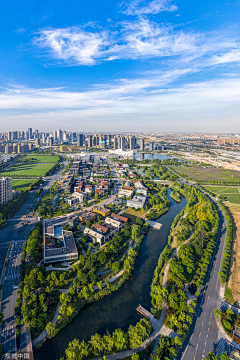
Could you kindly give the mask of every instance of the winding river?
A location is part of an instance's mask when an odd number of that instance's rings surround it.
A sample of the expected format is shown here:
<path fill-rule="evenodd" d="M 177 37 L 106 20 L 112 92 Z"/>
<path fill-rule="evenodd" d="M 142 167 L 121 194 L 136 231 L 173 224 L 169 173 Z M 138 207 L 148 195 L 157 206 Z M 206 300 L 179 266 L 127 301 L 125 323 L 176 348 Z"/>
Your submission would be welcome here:
<path fill-rule="evenodd" d="M 163 225 L 160 231 L 152 229 L 145 238 L 141 246 L 140 252 L 135 264 L 133 277 L 127 282 L 117 291 L 99 301 L 86 306 L 76 317 L 73 321 L 54 338 L 45 342 L 42 347 L 40 352 L 34 354 L 35 360 L 49 360 L 58 359 L 65 354 L 65 350 L 69 342 L 75 338 L 87 340 L 95 333 L 104 334 L 112 333 L 116 328 L 120 328 L 127 332 L 129 325 L 134 325 L 141 317 L 135 309 L 140 304 L 150 310 L 151 308 L 150 288 L 155 268 L 160 254 L 166 246 L 171 225 L 176 215 L 179 214 L 186 204 L 186 200 L 182 198 L 181 202 L 177 204 L 170 196 L 171 190 L 168 189 L 168 197 L 171 202 L 169 212 L 162 216 L 158 221 Z"/>

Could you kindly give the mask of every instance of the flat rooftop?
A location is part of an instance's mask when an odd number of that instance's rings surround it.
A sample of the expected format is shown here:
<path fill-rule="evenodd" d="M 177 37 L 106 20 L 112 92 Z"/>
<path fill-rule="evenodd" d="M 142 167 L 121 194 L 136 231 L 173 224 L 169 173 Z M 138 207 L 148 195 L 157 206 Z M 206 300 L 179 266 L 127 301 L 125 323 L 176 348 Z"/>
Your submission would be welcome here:
<path fill-rule="evenodd" d="M 65 254 L 77 253 L 77 249 L 73 235 L 71 231 L 68 231 L 64 230 L 63 233 L 65 246 L 60 248 L 45 249 L 45 258 L 56 256 L 59 256 Z M 46 239 L 45 241 L 45 247 L 46 245 Z"/>

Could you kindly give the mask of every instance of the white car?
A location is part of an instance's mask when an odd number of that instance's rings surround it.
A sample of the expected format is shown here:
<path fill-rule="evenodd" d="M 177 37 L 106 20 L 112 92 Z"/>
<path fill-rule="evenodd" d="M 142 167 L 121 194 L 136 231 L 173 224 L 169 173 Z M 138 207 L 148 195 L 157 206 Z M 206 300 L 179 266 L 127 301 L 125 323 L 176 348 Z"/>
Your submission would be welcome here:
<path fill-rule="evenodd" d="M 18 289 L 18 286 L 14 285 L 13 286 L 12 285 L 13 289 Z"/>

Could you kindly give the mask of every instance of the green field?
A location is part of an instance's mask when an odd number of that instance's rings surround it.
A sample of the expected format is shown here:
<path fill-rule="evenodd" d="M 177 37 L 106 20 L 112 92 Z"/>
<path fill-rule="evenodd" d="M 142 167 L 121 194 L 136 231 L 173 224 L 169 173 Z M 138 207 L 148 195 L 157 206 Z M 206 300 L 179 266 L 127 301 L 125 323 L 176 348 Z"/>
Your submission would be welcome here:
<path fill-rule="evenodd" d="M 37 180 L 33 180 L 29 179 L 30 180 L 12 180 L 12 186 L 13 190 L 18 191 L 28 191 L 29 189 L 31 184 Z"/>
<path fill-rule="evenodd" d="M 231 183 L 240 182 L 240 171 L 223 169 L 217 168 L 213 168 L 191 167 L 182 167 L 171 166 L 172 170 L 175 171 L 183 176 L 193 180 L 194 181 L 213 181 L 226 182 Z"/>
<path fill-rule="evenodd" d="M 37 164 L 31 163 L 33 164 L 16 164 L 10 167 L 8 171 L 4 170 L 3 172 L 0 172 L 0 177 L 8 176 L 12 177 L 17 176 L 36 176 L 38 177 L 43 176 L 46 171 L 51 169 L 54 165 L 54 164 Z"/>
<path fill-rule="evenodd" d="M 228 201 L 231 203 L 236 204 L 240 204 L 240 194 L 239 189 L 238 187 L 216 186 L 204 186 L 205 189 L 213 193 L 216 197 L 220 195 L 221 196 L 226 198 L 226 201 Z"/>
<path fill-rule="evenodd" d="M 39 163 L 57 163 L 59 158 L 57 155 L 52 155 L 54 156 L 48 155 L 38 155 L 33 154 L 25 156 L 22 160 L 31 159 L 33 159 Z"/>

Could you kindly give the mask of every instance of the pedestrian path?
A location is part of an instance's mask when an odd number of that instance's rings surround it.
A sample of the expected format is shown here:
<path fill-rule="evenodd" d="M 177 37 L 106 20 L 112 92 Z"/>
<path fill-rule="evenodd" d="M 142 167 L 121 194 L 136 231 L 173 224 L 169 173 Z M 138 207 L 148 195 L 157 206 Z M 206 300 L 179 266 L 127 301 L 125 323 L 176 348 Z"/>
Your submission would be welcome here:
<path fill-rule="evenodd" d="M 218 359 L 218 360 L 222 360 L 220 358 L 220 354 L 221 356 L 225 350 L 225 340 L 221 332 L 222 331 L 218 331 L 218 335 L 217 346 L 216 355 Z"/>

